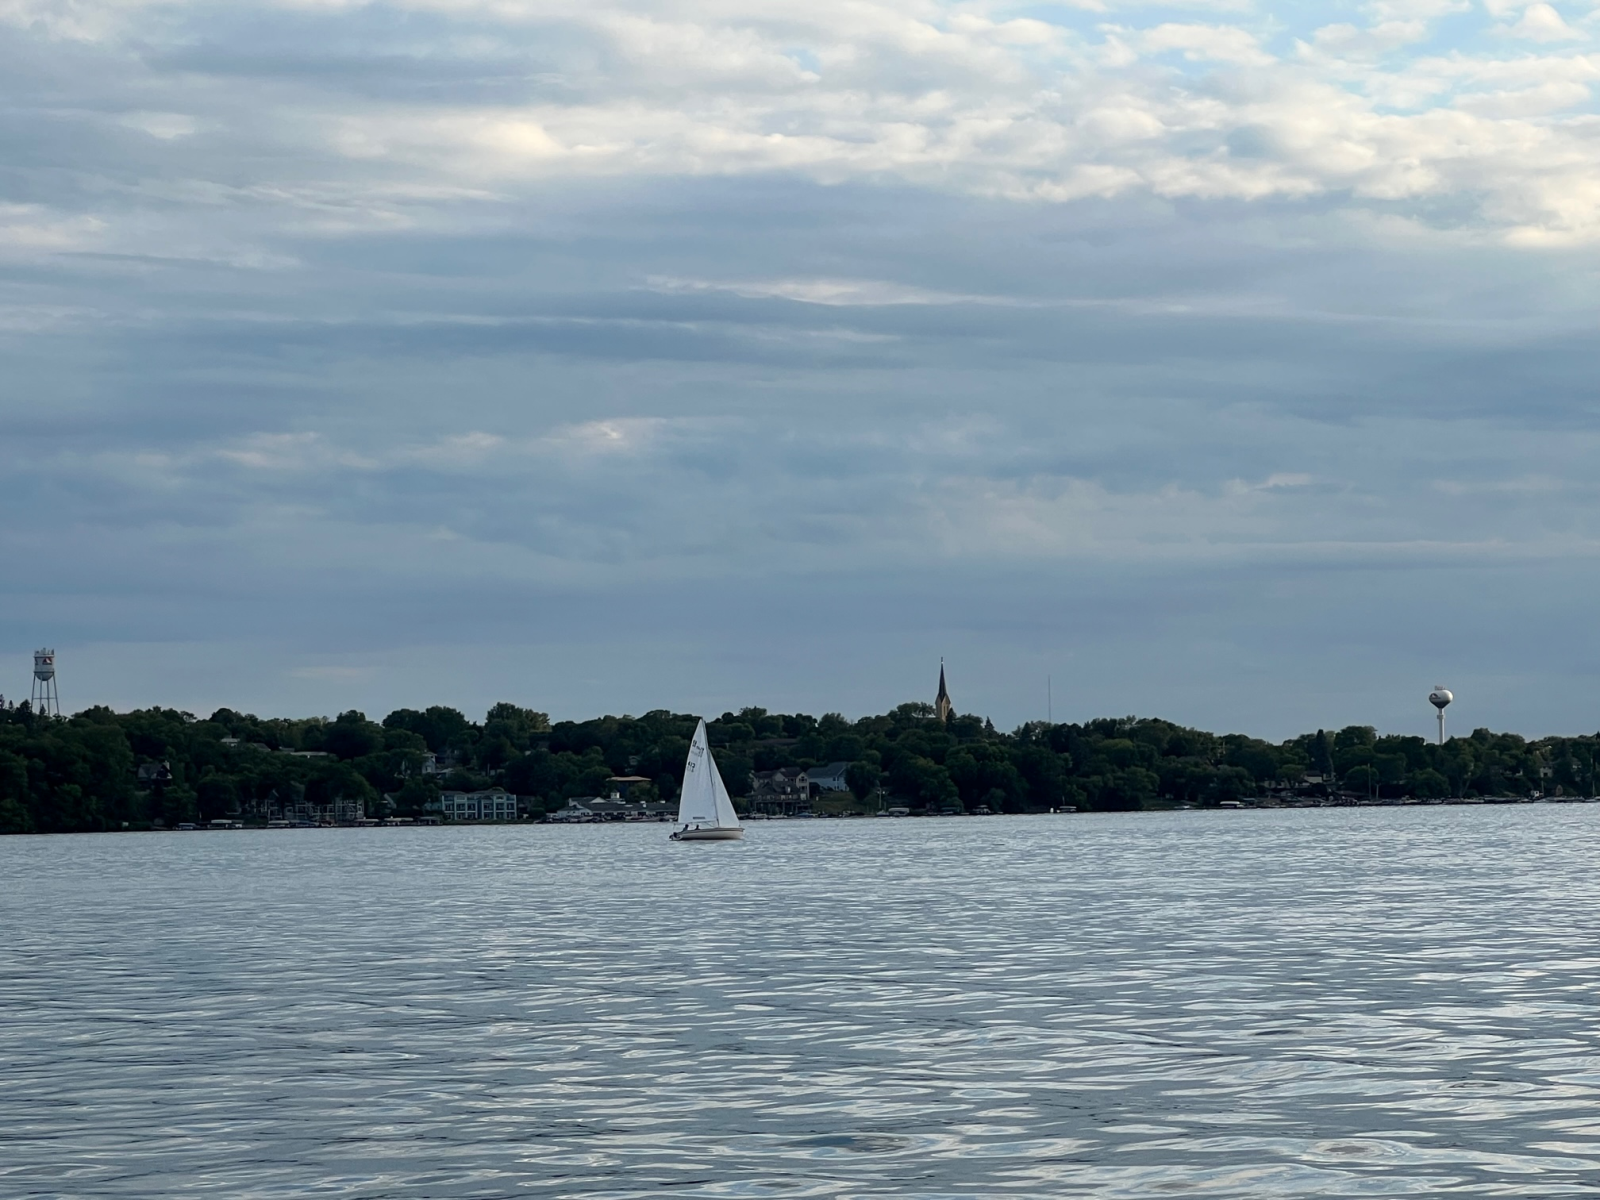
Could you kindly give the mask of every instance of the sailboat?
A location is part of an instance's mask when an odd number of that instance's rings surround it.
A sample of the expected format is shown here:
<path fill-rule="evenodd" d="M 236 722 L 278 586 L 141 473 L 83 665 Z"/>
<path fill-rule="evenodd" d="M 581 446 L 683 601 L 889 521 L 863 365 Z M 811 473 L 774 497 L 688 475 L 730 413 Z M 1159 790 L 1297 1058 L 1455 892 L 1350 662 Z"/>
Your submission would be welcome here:
<path fill-rule="evenodd" d="M 737 840 L 744 834 L 710 750 L 706 722 L 701 718 L 691 744 L 686 761 L 681 792 L 678 819 L 681 828 L 671 834 L 672 841 Z"/>

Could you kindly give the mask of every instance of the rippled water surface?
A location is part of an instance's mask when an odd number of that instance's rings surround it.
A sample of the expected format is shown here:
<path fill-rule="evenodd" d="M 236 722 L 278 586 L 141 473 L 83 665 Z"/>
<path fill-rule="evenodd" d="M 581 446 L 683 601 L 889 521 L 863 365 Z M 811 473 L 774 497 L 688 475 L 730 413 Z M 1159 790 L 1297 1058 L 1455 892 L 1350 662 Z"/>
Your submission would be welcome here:
<path fill-rule="evenodd" d="M 664 827 L 536 827 L 205 833 L 0 839 L 0 1196 L 269 1197 L 980 1197 L 1600 1195 L 1600 806 L 1476 808 L 1382 809 L 756 824 L 744 844 L 669 844 Z"/>

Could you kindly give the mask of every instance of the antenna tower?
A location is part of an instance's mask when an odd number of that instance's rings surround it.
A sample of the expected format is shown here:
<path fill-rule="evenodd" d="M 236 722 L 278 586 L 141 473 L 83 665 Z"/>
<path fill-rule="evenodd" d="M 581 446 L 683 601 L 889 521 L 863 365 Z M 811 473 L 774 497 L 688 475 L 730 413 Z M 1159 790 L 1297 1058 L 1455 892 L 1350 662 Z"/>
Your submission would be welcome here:
<path fill-rule="evenodd" d="M 33 680 L 30 704 L 34 712 L 52 716 L 60 716 L 60 709 L 56 682 L 55 653 L 54 649 L 39 649 L 34 654 Z"/>

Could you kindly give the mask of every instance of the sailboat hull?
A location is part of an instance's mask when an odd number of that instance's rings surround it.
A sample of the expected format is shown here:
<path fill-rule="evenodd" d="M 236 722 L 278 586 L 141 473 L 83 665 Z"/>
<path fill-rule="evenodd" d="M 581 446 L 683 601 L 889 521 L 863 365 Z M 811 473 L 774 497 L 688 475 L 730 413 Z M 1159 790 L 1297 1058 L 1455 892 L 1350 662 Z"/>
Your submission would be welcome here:
<path fill-rule="evenodd" d="M 673 841 L 707 841 L 740 840 L 743 835 L 743 828 L 701 828 L 676 831 L 670 835 Z"/>

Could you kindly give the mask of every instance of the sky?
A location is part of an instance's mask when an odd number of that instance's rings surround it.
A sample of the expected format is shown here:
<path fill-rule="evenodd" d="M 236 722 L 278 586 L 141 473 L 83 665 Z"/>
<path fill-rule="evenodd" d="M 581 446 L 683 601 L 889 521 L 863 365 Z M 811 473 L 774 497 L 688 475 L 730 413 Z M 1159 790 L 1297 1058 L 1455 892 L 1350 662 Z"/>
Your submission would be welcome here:
<path fill-rule="evenodd" d="M 1277 739 L 1352 723 L 1428 735 L 1434 684 L 1456 691 L 1450 727 L 1572 734 L 1600 729 L 1600 486 L 1595 479 L 1600 245 L 1600 6 L 1512 1 L 945 3 L 927 0 L 0 0 L 0 692 L 25 698 L 32 649 L 57 649 L 62 702 L 305 715 L 446 703 L 475 716 L 504 699 L 568 718 L 659 709 L 875 712 L 933 694 L 943 657 L 957 709 L 1016 723 L 1136 714 Z"/>

